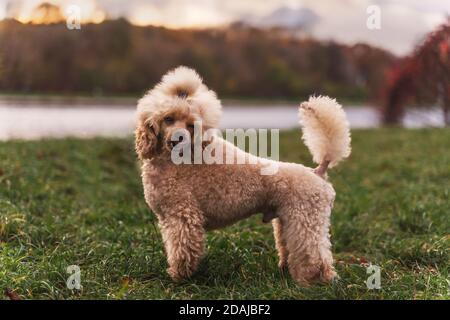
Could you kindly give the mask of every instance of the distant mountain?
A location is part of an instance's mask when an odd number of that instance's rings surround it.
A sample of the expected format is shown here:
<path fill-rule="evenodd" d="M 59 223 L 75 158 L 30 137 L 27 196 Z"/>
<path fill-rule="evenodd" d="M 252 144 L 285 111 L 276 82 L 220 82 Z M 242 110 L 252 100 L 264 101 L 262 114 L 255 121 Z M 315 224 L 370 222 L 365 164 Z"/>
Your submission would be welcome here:
<path fill-rule="evenodd" d="M 275 10 L 271 13 L 265 16 L 261 17 L 257 17 L 251 16 L 243 17 L 242 21 L 251 25 L 263 28 L 267 28 L 280 27 L 290 29 L 297 30 L 301 29 L 306 31 L 312 28 L 321 18 L 312 10 L 308 8 L 299 8 L 295 9 L 283 6 Z"/>

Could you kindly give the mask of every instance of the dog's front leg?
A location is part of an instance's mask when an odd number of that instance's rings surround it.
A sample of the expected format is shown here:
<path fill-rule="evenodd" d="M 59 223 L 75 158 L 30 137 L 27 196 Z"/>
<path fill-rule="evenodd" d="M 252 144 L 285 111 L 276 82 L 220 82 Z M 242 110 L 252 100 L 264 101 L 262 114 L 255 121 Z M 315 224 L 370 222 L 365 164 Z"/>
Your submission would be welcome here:
<path fill-rule="evenodd" d="M 173 280 L 178 281 L 189 277 L 195 272 L 204 253 L 205 231 L 204 231 L 202 215 L 188 206 L 178 212 L 166 215 L 160 222 L 160 226 L 167 256 L 169 267 L 167 271 Z"/>
<path fill-rule="evenodd" d="M 284 241 L 283 234 L 283 226 L 281 220 L 278 218 L 272 220 L 272 222 L 274 233 L 275 242 L 278 253 L 279 258 L 279 262 L 278 265 L 280 269 L 283 269 L 287 267 L 287 263 L 288 253 L 285 240 Z"/>

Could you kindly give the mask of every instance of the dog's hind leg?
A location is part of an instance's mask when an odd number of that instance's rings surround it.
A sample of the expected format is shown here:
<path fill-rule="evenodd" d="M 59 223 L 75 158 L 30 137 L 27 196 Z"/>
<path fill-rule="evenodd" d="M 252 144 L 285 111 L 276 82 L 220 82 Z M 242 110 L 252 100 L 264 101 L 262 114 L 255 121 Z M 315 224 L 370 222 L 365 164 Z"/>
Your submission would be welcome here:
<path fill-rule="evenodd" d="M 205 232 L 203 226 L 202 214 L 197 210 L 190 206 L 182 206 L 176 211 L 168 212 L 159 222 L 167 256 L 169 267 L 167 271 L 173 280 L 180 280 L 189 277 L 195 272 L 204 253 Z"/>
<path fill-rule="evenodd" d="M 279 261 L 278 265 L 280 269 L 284 269 L 287 265 L 288 252 L 286 246 L 285 240 L 283 238 L 283 229 L 282 231 L 283 226 L 281 220 L 278 218 L 276 218 L 272 220 L 272 224 L 274 232 L 275 243 L 277 251 L 278 251 Z"/>
<path fill-rule="evenodd" d="M 329 218 L 331 207 L 321 208 L 315 203 L 309 203 L 288 205 L 283 208 L 279 215 L 283 226 L 282 231 L 288 253 L 288 265 L 290 273 L 296 282 L 303 285 L 307 285 L 314 281 L 330 282 L 336 275 L 333 266 L 333 260 L 331 252 L 331 244 L 329 238 Z"/>

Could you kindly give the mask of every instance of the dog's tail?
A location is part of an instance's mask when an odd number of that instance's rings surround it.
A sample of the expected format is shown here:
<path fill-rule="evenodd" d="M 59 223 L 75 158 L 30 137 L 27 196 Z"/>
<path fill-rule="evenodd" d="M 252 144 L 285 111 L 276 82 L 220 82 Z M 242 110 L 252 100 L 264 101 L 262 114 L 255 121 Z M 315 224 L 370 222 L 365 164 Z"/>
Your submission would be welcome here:
<path fill-rule="evenodd" d="M 332 167 L 351 154 L 351 139 L 348 122 L 344 111 L 341 105 L 334 99 L 324 96 L 318 97 L 310 97 L 308 101 L 301 104 L 299 108 L 299 117 L 303 132 L 303 140 L 313 156 L 313 161 L 319 165 L 314 172 L 323 178 L 328 167 Z"/>

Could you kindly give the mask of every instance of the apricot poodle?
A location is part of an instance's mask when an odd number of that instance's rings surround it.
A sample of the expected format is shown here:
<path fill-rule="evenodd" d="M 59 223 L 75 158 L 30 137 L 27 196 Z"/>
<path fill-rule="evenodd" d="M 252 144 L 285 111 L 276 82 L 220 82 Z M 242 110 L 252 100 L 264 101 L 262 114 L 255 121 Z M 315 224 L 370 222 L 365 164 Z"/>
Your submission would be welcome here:
<path fill-rule="evenodd" d="M 336 275 L 333 265 L 329 229 L 335 191 L 327 179 L 326 171 L 350 154 L 350 134 L 346 117 L 342 107 L 333 99 L 326 97 L 313 97 L 299 106 L 300 123 L 303 127 L 303 139 L 318 166 L 315 170 L 299 164 L 281 162 L 260 158 L 239 149 L 216 133 L 209 136 L 200 145 L 204 158 L 201 162 L 174 163 L 174 150 L 187 143 L 195 149 L 196 125 L 200 124 L 203 132 L 210 132 L 212 128 L 217 128 L 222 112 L 221 104 L 215 93 L 207 88 L 194 70 L 184 67 L 178 67 L 165 75 L 160 82 L 139 101 L 137 109 L 138 117 L 135 135 L 136 151 L 142 163 L 142 178 L 146 202 L 158 218 L 169 266 L 168 273 L 176 281 L 193 275 L 205 251 L 205 231 L 225 227 L 254 214 L 262 213 L 264 222 L 272 221 L 280 267 L 287 267 L 297 283 L 306 285 L 314 281 L 330 282 Z M 235 160 L 227 163 L 216 161 L 219 155 Z M 268 166 L 277 166 L 273 173 L 263 173 Z M 188 135 L 175 136 L 180 130 Z M 177 156 L 183 156 L 183 151 L 177 150 Z"/>

